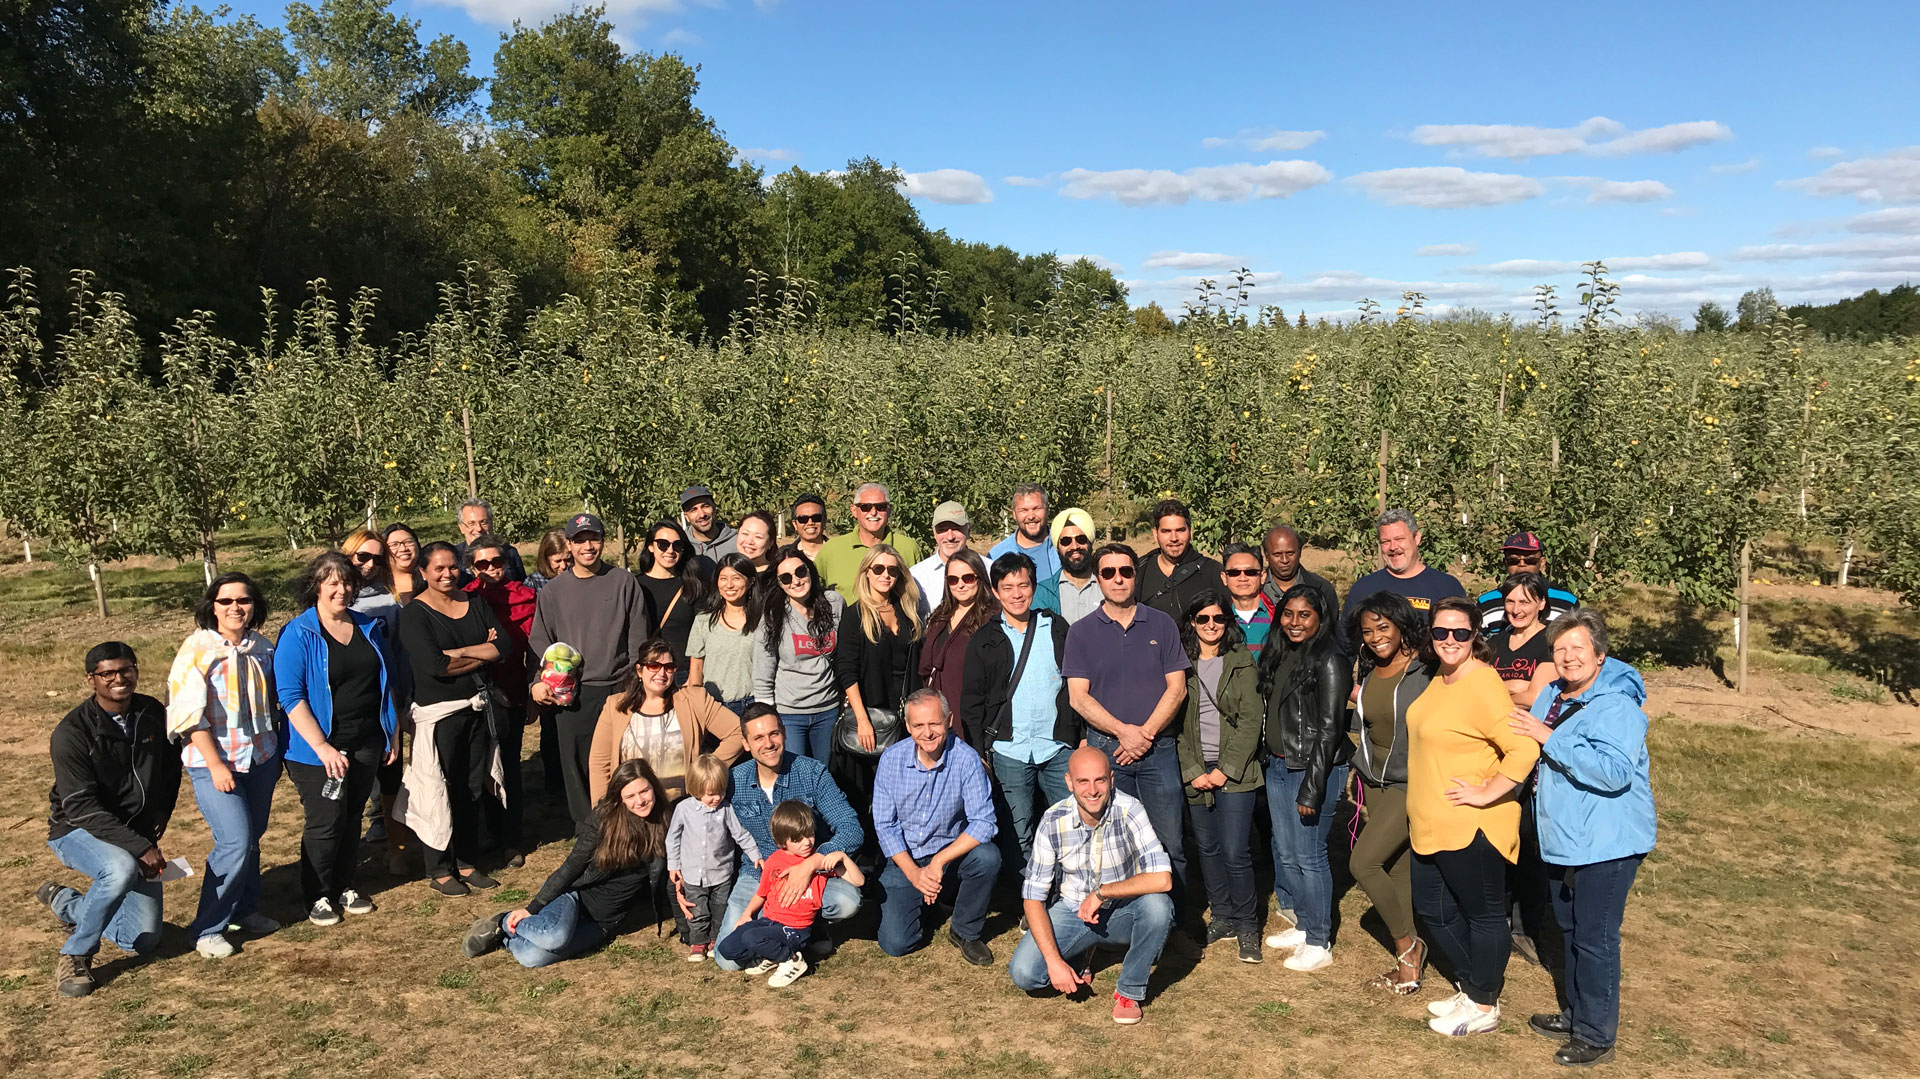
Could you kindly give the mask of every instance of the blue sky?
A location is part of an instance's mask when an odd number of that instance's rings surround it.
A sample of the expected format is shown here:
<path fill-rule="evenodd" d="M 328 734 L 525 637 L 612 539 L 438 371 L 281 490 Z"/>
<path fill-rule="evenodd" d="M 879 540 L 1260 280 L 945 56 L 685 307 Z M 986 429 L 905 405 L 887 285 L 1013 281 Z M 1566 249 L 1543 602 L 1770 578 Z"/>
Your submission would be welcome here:
<path fill-rule="evenodd" d="M 1920 70 L 1911 2 L 1826 4 L 1411 5 L 1215 5 L 1039 0 L 953 4 L 752 0 L 609 0 L 610 16 L 629 48 L 676 52 L 701 67 L 700 105 L 744 154 L 769 168 L 833 169 L 868 153 L 909 173 L 909 190 L 926 221 L 964 239 L 1098 257 L 1129 284 L 1135 304 L 1155 300 L 1175 313 L 1200 276 L 1223 277 L 1242 265 L 1258 273 L 1257 301 L 1334 318 L 1367 296 L 1392 309 L 1408 287 L 1427 292 L 1431 306 L 1526 311 L 1534 283 L 1555 282 L 1570 307 L 1581 261 L 1604 257 L 1622 282 L 1624 308 L 1687 314 L 1704 298 L 1730 304 L 1744 289 L 1770 285 L 1783 302 L 1824 301 L 1920 278 Z M 395 8 L 470 44 L 476 75 L 489 75 L 500 30 L 566 6 L 549 0 L 399 0 Z M 240 4 L 277 25 L 279 4 Z"/>

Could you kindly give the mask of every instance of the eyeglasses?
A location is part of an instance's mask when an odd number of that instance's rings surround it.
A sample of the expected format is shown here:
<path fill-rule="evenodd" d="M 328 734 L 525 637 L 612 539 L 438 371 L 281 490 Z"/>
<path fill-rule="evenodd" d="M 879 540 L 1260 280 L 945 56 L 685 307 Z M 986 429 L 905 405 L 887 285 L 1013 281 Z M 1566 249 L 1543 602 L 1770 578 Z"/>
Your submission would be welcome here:
<path fill-rule="evenodd" d="M 1103 580 L 1111 580 L 1117 577 L 1121 579 L 1132 579 L 1135 575 L 1135 568 L 1131 565 L 1124 565 L 1117 566 L 1107 566 L 1099 569 L 1098 574 Z"/>
<path fill-rule="evenodd" d="M 790 572 L 782 572 L 777 575 L 778 582 L 784 585 L 791 585 L 797 582 L 804 582 L 810 579 L 811 573 L 805 566 L 801 566 Z"/>
<path fill-rule="evenodd" d="M 642 664 L 643 669 L 650 672 L 670 672 L 676 670 L 676 664 L 670 661 L 664 662 L 647 661 Z"/>
<path fill-rule="evenodd" d="M 1228 624 L 1228 616 L 1224 614 L 1197 614 L 1190 620 L 1194 626 L 1207 625 L 1220 625 L 1224 626 Z"/>
<path fill-rule="evenodd" d="M 489 570 L 501 567 L 505 564 L 505 559 L 493 558 L 491 559 L 476 559 L 472 560 L 472 567 L 477 570 Z"/>
<path fill-rule="evenodd" d="M 883 564 L 869 567 L 869 573 L 876 577 L 883 577 L 892 578 L 897 576 L 899 572 L 897 567 L 890 564 Z"/>
<path fill-rule="evenodd" d="M 225 606 L 240 605 L 253 606 L 254 600 L 250 597 L 220 597 L 213 601 L 215 605 L 225 607 Z"/>
<path fill-rule="evenodd" d="M 106 682 L 119 681 L 133 681 L 137 676 L 137 666 L 129 666 L 124 668 L 102 669 L 97 669 L 89 673 L 89 677 L 96 678 Z"/>
<path fill-rule="evenodd" d="M 863 513 L 874 513 L 890 511 L 891 507 L 890 502 L 879 502 L 875 503 L 855 503 L 853 509 Z"/>
<path fill-rule="evenodd" d="M 953 586 L 959 584 L 976 584 L 979 578 L 977 574 L 970 572 L 957 575 L 950 575 L 946 577 L 946 582 L 948 586 Z"/>
<path fill-rule="evenodd" d="M 352 561 L 359 564 L 371 564 L 377 561 L 382 555 L 365 552 L 359 552 L 352 555 Z"/>
<path fill-rule="evenodd" d="M 1064 549 L 1069 547 L 1082 546 L 1091 547 L 1091 540 L 1087 537 L 1083 535 L 1081 536 L 1062 536 L 1058 542 L 1058 546 Z"/>
<path fill-rule="evenodd" d="M 1450 639 L 1454 641 L 1465 643 L 1473 638 L 1473 630 L 1468 627 L 1441 627 L 1435 626 L 1430 630 L 1432 639 L 1436 642 L 1444 642 Z"/>
<path fill-rule="evenodd" d="M 1223 576 L 1231 578 L 1247 578 L 1259 576 L 1262 571 L 1257 568 L 1241 568 L 1237 569 L 1223 569 Z"/>
<path fill-rule="evenodd" d="M 796 524 L 815 524 L 824 522 L 825 518 L 824 512 L 817 514 L 794 514 L 793 519 Z"/>

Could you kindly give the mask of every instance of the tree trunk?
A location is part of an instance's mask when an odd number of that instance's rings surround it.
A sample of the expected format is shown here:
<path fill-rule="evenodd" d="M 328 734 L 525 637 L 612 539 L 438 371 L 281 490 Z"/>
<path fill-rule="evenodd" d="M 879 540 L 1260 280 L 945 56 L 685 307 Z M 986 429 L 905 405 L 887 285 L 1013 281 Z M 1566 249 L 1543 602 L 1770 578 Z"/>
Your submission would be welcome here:
<path fill-rule="evenodd" d="M 470 409 L 463 405 L 461 415 L 465 455 L 467 470 L 468 499 L 478 499 L 477 481 L 474 450 L 470 418 Z"/>
<path fill-rule="evenodd" d="M 103 618 L 109 617 L 102 575 L 96 562 L 90 560 L 88 564 L 88 570 L 95 596 L 98 614 Z"/>
<path fill-rule="evenodd" d="M 1388 479 L 1387 470 L 1389 451 L 1388 431 L 1383 427 L 1381 431 L 1378 458 L 1377 515 L 1384 515 L 1386 508 L 1387 486 Z"/>
<path fill-rule="evenodd" d="M 616 520 L 616 542 L 620 548 L 621 565 L 623 569 L 631 569 L 629 561 L 627 546 L 624 537 L 624 523 Z"/>
<path fill-rule="evenodd" d="M 1745 696 L 1750 690 L 1748 678 L 1748 662 L 1750 643 L 1750 580 L 1751 540 L 1743 541 L 1740 551 L 1738 611 L 1736 623 L 1737 671 L 1737 691 Z"/>
<path fill-rule="evenodd" d="M 1843 588 L 1847 587 L 1849 581 L 1851 564 L 1853 560 L 1855 547 L 1854 541 L 1849 538 L 1844 549 L 1837 581 L 1837 587 Z"/>
<path fill-rule="evenodd" d="M 23 535 L 22 541 L 24 556 L 24 560 L 26 564 L 32 564 L 33 558 L 30 539 Z"/>

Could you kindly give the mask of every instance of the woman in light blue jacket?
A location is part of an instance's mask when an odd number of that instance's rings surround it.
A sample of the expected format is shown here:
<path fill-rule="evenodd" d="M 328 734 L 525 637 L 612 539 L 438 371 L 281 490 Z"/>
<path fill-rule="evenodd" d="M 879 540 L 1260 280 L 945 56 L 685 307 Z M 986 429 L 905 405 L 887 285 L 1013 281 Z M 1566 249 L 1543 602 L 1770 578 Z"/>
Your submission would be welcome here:
<path fill-rule="evenodd" d="M 1632 666 L 1607 656 L 1608 628 L 1599 613 L 1580 607 L 1550 624 L 1548 635 L 1559 677 L 1537 696 L 1531 712 L 1515 708 L 1510 722 L 1514 730 L 1542 744 L 1534 806 L 1541 855 L 1552 879 L 1552 902 L 1565 939 L 1565 1006 L 1560 1012 L 1533 1015 L 1529 1024 L 1538 1034 L 1566 1040 L 1553 1058 L 1561 1065 L 1582 1066 L 1611 1060 L 1618 1027 L 1621 928 L 1626 898 L 1642 860 L 1656 843 L 1656 819 L 1650 781 L 1644 684 Z"/>

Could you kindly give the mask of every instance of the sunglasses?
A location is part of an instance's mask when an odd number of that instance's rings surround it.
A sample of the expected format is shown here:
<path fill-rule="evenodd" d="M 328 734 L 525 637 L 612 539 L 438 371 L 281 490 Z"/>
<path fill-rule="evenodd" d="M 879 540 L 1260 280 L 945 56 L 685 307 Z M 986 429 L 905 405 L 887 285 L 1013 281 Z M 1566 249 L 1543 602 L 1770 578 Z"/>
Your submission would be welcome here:
<path fill-rule="evenodd" d="M 1098 572 L 1101 579 L 1111 580 L 1117 577 L 1121 579 L 1132 579 L 1135 575 L 1135 568 L 1130 565 L 1122 565 L 1118 566 L 1109 566 L 1100 568 Z"/>
<path fill-rule="evenodd" d="M 505 559 L 493 558 L 491 559 L 474 559 L 472 562 L 472 568 L 479 570 L 489 570 L 501 567 L 505 564 Z"/>
<path fill-rule="evenodd" d="M 777 578 L 782 585 L 791 585 L 797 582 L 804 582 L 810 579 L 811 575 L 810 571 L 802 566 L 791 572 L 778 573 Z"/>
<path fill-rule="evenodd" d="M 793 515 L 793 519 L 796 524 L 815 524 L 824 522 L 825 518 L 825 513 L 817 514 L 797 514 Z"/>
<path fill-rule="evenodd" d="M 1258 576 L 1263 572 L 1257 568 L 1240 568 L 1238 569 L 1227 569 L 1223 570 L 1223 575 L 1230 578 L 1249 578 Z"/>
<path fill-rule="evenodd" d="M 1468 627 L 1454 627 L 1450 628 L 1434 626 L 1430 631 L 1432 639 L 1436 642 L 1444 642 L 1450 639 L 1454 641 L 1463 643 L 1471 640 L 1473 636 L 1473 630 Z"/>
<path fill-rule="evenodd" d="M 359 564 L 371 564 L 379 560 L 381 556 L 377 554 L 362 552 L 352 554 L 352 561 Z"/>
<path fill-rule="evenodd" d="M 671 551 L 677 548 L 679 545 L 678 541 L 670 540 L 663 538 L 656 538 L 651 541 L 654 549 L 663 552 Z"/>
<path fill-rule="evenodd" d="M 1228 624 L 1228 616 L 1221 614 L 1212 615 L 1206 614 L 1197 614 L 1190 620 L 1194 626 L 1207 625 L 1219 625 L 1224 626 Z"/>
<path fill-rule="evenodd" d="M 676 664 L 670 661 L 666 662 L 659 662 L 649 661 L 642 664 L 643 669 L 650 672 L 670 672 L 676 670 Z"/>
<path fill-rule="evenodd" d="M 225 606 L 240 605 L 253 606 L 254 600 L 250 597 L 221 597 L 214 600 L 215 605 L 225 607 Z"/>
<path fill-rule="evenodd" d="M 898 568 L 892 565 L 874 565 L 869 568 L 869 573 L 876 577 L 883 577 L 892 578 L 898 576 Z"/>
<path fill-rule="evenodd" d="M 946 582 L 948 586 L 960 584 L 976 584 L 979 578 L 977 574 L 969 572 L 957 575 L 950 575 L 946 577 Z"/>
<path fill-rule="evenodd" d="M 878 502 L 876 503 L 854 503 L 854 509 L 863 513 L 889 512 L 891 507 L 890 502 Z"/>
<path fill-rule="evenodd" d="M 1090 539 L 1084 536 L 1062 536 L 1058 542 L 1058 546 L 1062 548 L 1066 548 L 1078 546 L 1085 546 L 1090 547 L 1091 543 Z"/>

